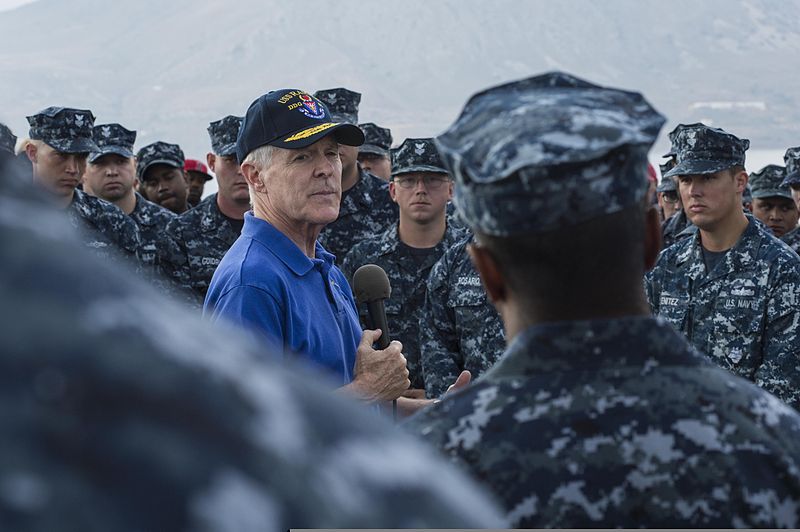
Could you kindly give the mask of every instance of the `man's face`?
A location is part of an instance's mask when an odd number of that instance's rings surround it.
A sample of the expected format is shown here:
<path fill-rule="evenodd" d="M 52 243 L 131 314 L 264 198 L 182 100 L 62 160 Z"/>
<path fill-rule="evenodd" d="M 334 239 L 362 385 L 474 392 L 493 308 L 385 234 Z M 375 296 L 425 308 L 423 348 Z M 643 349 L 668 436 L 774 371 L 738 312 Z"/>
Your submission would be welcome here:
<path fill-rule="evenodd" d="M 216 176 L 218 185 L 218 194 L 222 197 L 235 203 L 245 203 L 249 202 L 249 194 L 248 185 L 241 171 L 236 155 L 221 156 L 210 153 L 207 156 L 207 161 Z"/>
<path fill-rule="evenodd" d="M 658 192 L 658 201 L 659 205 L 662 210 L 665 221 L 671 217 L 681 209 L 681 202 L 677 191 Z"/>
<path fill-rule="evenodd" d="M 358 147 L 349 146 L 345 145 L 339 145 L 340 157 L 343 171 L 345 174 L 350 171 L 355 167 L 357 161 L 358 155 Z"/>
<path fill-rule="evenodd" d="M 800 184 L 794 184 L 792 185 L 791 186 L 791 190 L 792 196 L 798 209 L 800 209 Z"/>
<path fill-rule="evenodd" d="M 391 181 L 391 162 L 388 156 L 371 153 L 359 153 L 358 160 L 364 170 L 369 172 L 386 181 Z"/>
<path fill-rule="evenodd" d="M 322 225 L 335 221 L 338 216 L 341 196 L 341 179 L 342 165 L 339 153 L 339 146 L 335 140 L 328 136 L 305 148 L 294 150 L 276 148 L 269 166 L 261 171 L 258 177 L 264 186 L 256 190 L 256 194 L 260 196 L 266 209 L 286 225 L 292 227 L 313 226 Z"/>
<path fill-rule="evenodd" d="M 420 224 L 426 224 L 435 220 L 445 212 L 447 202 L 452 198 L 453 185 L 447 174 L 430 172 L 413 172 L 396 175 L 390 183 L 390 194 L 392 198 L 398 205 L 401 217 Z"/>
<path fill-rule="evenodd" d="M 687 217 L 693 224 L 704 230 L 713 230 L 718 223 L 737 213 L 742 213 L 741 195 L 747 183 L 747 175 L 744 171 L 734 174 L 733 170 L 724 170 L 713 174 L 683 175 L 678 177 L 678 184 L 682 204 Z"/>
<path fill-rule="evenodd" d="M 132 191 L 136 180 L 134 157 L 127 158 L 116 154 L 107 154 L 88 164 L 84 176 L 85 187 L 95 195 L 112 203 L 124 197 Z"/>
<path fill-rule="evenodd" d="M 181 213 L 185 210 L 188 191 L 188 186 L 184 171 L 181 169 L 164 164 L 155 164 L 146 169 L 142 184 L 142 189 L 147 199 L 156 203 L 176 213 Z"/>
<path fill-rule="evenodd" d="M 207 181 L 207 177 L 204 173 L 191 170 L 187 172 L 188 184 L 187 202 L 192 205 L 195 205 L 201 201 L 205 183 Z"/>
<path fill-rule="evenodd" d="M 770 228 L 776 237 L 780 237 L 794 229 L 797 225 L 800 214 L 794 201 L 790 199 L 782 197 L 767 197 L 753 199 L 753 212 L 754 216 Z"/>
<path fill-rule="evenodd" d="M 35 182 L 54 195 L 60 197 L 71 197 L 85 170 L 87 154 L 72 154 L 60 152 L 43 142 L 38 144 L 30 144 L 27 150 L 27 154 L 32 163 Z"/>

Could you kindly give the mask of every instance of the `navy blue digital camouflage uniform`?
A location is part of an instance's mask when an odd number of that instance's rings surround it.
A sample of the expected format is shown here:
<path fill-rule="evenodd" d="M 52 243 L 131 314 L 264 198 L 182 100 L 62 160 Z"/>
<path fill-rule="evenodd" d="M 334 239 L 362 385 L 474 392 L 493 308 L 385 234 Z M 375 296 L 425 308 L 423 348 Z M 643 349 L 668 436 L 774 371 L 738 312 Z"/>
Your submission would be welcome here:
<path fill-rule="evenodd" d="M 239 232 L 220 210 L 217 201 L 217 192 L 205 198 L 195 207 L 179 216 L 168 224 L 167 232 L 176 244 L 184 258 L 185 267 L 181 270 L 177 270 L 174 276 L 182 283 L 190 288 L 198 296 L 198 303 L 202 304 L 213 274 L 222 258 L 239 236 Z M 229 115 L 221 119 L 210 123 L 207 129 L 214 153 L 219 156 L 227 156 L 234 155 L 236 151 L 236 140 L 242 121 L 242 117 Z"/>
<path fill-rule="evenodd" d="M 795 205 L 790 188 L 788 184 L 784 184 L 786 175 L 786 168 L 779 165 L 770 164 L 756 172 L 751 173 L 749 177 L 748 184 L 751 188 L 752 199 L 771 198 L 781 198 L 792 202 L 791 205 Z M 786 243 L 797 253 L 800 249 L 800 232 L 797 227 L 792 230 L 785 233 L 778 238 Z M 763 222 L 767 225 L 767 221 Z"/>
<path fill-rule="evenodd" d="M 692 223 L 688 219 L 683 209 L 680 210 L 662 223 L 662 250 L 670 246 L 676 241 L 691 235 L 693 230 L 686 230 L 692 227 Z M 660 169 L 662 177 L 657 192 L 670 190 L 674 190 L 679 193 L 677 185 L 674 177 L 665 177 L 665 174 L 675 166 L 676 147 L 672 143 L 670 150 L 662 157 L 667 157 L 670 159 L 665 163 L 660 165 Z M 669 140 L 673 143 L 677 134 L 685 126 L 680 124 L 669 133 Z"/>
<path fill-rule="evenodd" d="M 435 246 L 435 250 L 420 264 L 406 247 L 401 245 L 397 225 L 392 225 L 386 231 L 356 245 L 346 256 L 341 269 L 351 283 L 353 275 L 358 268 L 366 264 L 375 264 L 384 269 L 388 276 L 391 288 L 391 296 L 385 300 L 387 323 L 391 338 L 401 341 L 412 389 L 426 389 L 427 385 L 423 378 L 420 356 L 421 352 L 420 325 L 421 314 L 424 303 L 428 276 L 434 264 L 448 248 L 464 237 L 463 229 L 447 226 L 443 239 Z M 370 325 L 366 322 L 366 308 L 359 308 L 362 323 L 365 327 Z M 453 384 L 454 378 L 448 384 Z"/>
<path fill-rule="evenodd" d="M 349 189 L 342 192 L 339 214 L 336 220 L 328 225 L 321 231 L 318 240 L 322 246 L 336 257 L 337 265 L 341 265 L 347 253 L 358 243 L 381 233 L 398 220 L 398 207 L 391 199 L 388 188 L 388 183 L 370 173 L 365 171 L 358 165 L 359 178 L 356 184 Z M 360 93 L 341 88 L 316 91 L 313 95 L 324 103 L 329 110 L 333 121 L 358 124 L 358 108 L 361 97 Z"/>
<path fill-rule="evenodd" d="M 239 232 L 234 228 L 220 210 L 217 204 L 217 194 L 215 193 L 205 198 L 195 207 L 172 220 L 167 226 L 167 232 L 178 246 L 185 259 L 186 268 L 179 278 L 195 292 L 200 303 L 203 301 L 213 274 L 222 258 L 239 236 Z"/>
<path fill-rule="evenodd" d="M 428 280 L 425 301 L 419 320 L 420 353 L 422 370 L 427 398 L 435 398 L 443 395 L 463 370 L 469 370 L 473 380 L 478 378 L 495 363 L 506 347 L 502 323 L 496 310 L 488 299 L 478 274 L 467 252 L 467 245 L 473 240 L 470 235 L 448 249 L 431 270 Z"/>
<path fill-rule="evenodd" d="M 15 151 L 15 146 L 17 141 L 17 137 L 13 133 L 5 124 L 0 123 L 0 151 L 4 152 L 8 155 L 14 155 Z"/>
<path fill-rule="evenodd" d="M 161 275 L 159 266 L 162 260 L 176 260 L 171 253 L 172 245 L 165 233 L 166 224 L 176 216 L 173 212 L 147 200 L 136 191 L 136 201 L 134 209 L 128 216 L 137 224 L 140 240 L 139 258 L 144 268 L 154 274 Z M 136 137 L 136 131 L 129 130 L 117 123 L 94 125 L 93 132 L 93 139 L 97 147 L 96 151 L 91 152 L 88 157 L 88 162 L 93 163 L 105 155 L 112 154 L 127 158 L 134 158 L 133 148 Z"/>
<path fill-rule="evenodd" d="M 512 527 L 598 528 L 793 527 L 800 525 L 800 415 L 768 393 L 707 361 L 663 320 L 645 316 L 537 323 L 517 334 L 500 360 L 479 381 L 412 418 L 408 426 L 468 469 L 501 499 Z M 645 209 L 647 153 L 664 121 L 639 94 L 601 88 L 559 72 L 496 87 L 473 96 L 454 125 L 436 140 L 456 182 L 455 200 L 477 237 L 511 238 L 516 234 L 532 235 L 572 226 L 640 205 Z"/>
<path fill-rule="evenodd" d="M 86 194 L 77 188 L 73 194 L 73 198 L 67 209 L 67 218 L 73 226 L 79 230 L 85 245 L 101 258 L 126 261 L 134 264 L 139 261 L 140 237 L 136 224 L 114 205 L 106 201 Z M 49 107 L 27 118 L 30 126 L 29 137 L 33 140 L 40 140 L 60 153 L 79 154 L 88 154 L 98 150 L 93 140 L 94 117 L 92 111 L 59 107 Z"/>
<path fill-rule="evenodd" d="M 402 342 L 412 389 L 426 389 L 419 356 L 421 348 L 419 334 L 420 315 L 424 304 L 428 276 L 432 267 L 448 248 L 464 237 L 464 229 L 447 224 L 443 237 L 421 263 L 416 259 L 412 250 L 401 243 L 397 224 L 392 224 L 388 229 L 355 245 L 346 255 L 342 264 L 342 270 L 350 282 L 356 270 L 366 264 L 376 264 L 386 271 L 392 289 L 391 295 L 385 302 L 387 322 L 392 338 Z M 423 139 L 406 139 L 402 145 L 392 151 L 392 178 L 413 172 L 432 172 L 447 175 L 431 138 Z M 364 326 L 370 326 L 366 322 L 366 309 L 361 307 L 360 312 Z"/>
<path fill-rule="evenodd" d="M 8 175 L 0 154 L 0 238 L 3 242 L 0 281 L 0 468 L 0 529 L 18 531 L 268 531 L 295 528 L 504 528 L 496 508 L 472 482 L 412 439 L 355 404 L 335 396 L 319 377 L 264 363 L 266 356 L 235 331 L 200 321 L 122 269 L 92 258 L 75 243 L 61 213 L 41 209 L 27 197 L 30 184 Z M 18 214 L 37 210 L 37 224 Z"/>
<path fill-rule="evenodd" d="M 800 257 L 748 213 L 748 225 L 737 243 L 710 272 L 706 268 L 699 231 L 695 231 L 692 236 L 662 252 L 654 269 L 646 277 L 645 286 L 652 313 L 665 319 L 686 335 L 691 344 L 722 367 L 758 384 L 793 406 L 800 406 L 800 280 Z M 678 164 L 666 176 L 715 173 L 735 166 L 743 166 L 749 142 L 718 129 L 696 124 L 683 129 L 677 138 Z"/>
<path fill-rule="evenodd" d="M 785 187 L 796 188 L 800 188 L 800 147 L 788 148 L 784 156 L 785 168 L 785 176 L 781 185 Z M 800 253 L 800 227 L 783 236 L 782 240 L 788 244 L 795 252 Z"/>

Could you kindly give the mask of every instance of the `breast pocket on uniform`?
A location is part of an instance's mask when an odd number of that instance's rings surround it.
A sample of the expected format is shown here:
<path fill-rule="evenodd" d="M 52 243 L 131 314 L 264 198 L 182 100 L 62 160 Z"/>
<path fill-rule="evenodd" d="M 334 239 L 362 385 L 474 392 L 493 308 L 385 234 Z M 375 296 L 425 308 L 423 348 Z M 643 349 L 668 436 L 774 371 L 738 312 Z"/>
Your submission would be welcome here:
<path fill-rule="evenodd" d="M 477 306 L 487 303 L 487 297 L 482 285 L 480 279 L 477 275 L 472 276 L 466 275 L 457 277 L 454 289 L 452 289 L 448 295 L 448 306 L 452 308 Z"/>
<path fill-rule="evenodd" d="M 659 311 L 658 316 L 672 325 L 677 331 L 686 332 L 686 325 L 685 321 L 688 312 L 689 298 L 685 293 L 669 292 L 662 292 L 659 297 Z"/>
<path fill-rule="evenodd" d="M 711 318 L 713 324 L 711 328 L 713 336 L 711 343 L 712 354 L 718 359 L 722 358 L 729 364 L 729 368 L 754 368 L 760 361 L 760 347 L 762 339 L 763 316 L 764 312 L 760 298 L 755 290 L 739 291 L 732 289 L 720 294 L 715 302 L 713 314 Z"/>

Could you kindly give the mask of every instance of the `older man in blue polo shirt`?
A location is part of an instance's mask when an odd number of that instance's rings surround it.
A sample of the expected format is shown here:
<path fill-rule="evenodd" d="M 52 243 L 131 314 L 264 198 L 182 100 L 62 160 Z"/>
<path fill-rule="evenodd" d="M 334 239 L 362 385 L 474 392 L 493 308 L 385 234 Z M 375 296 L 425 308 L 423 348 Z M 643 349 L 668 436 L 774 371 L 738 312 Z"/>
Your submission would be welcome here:
<path fill-rule="evenodd" d="M 296 356 L 309 361 L 330 375 L 355 397 L 368 401 L 390 401 L 399 397 L 410 385 L 401 343 L 392 341 L 385 350 L 374 350 L 372 346 L 381 331 L 361 330 L 355 303 L 346 279 L 334 263 L 335 258 L 316 241 L 323 226 L 337 219 L 341 194 L 341 163 L 338 144 L 357 146 L 363 143 L 364 135 L 356 125 L 333 122 L 327 109 L 320 101 L 301 90 L 283 89 L 260 96 L 248 109 L 237 139 L 237 155 L 249 186 L 253 210 L 245 215 L 243 231 L 220 263 L 213 277 L 205 300 L 204 313 L 212 318 L 232 321 L 255 333 L 286 356 Z"/>

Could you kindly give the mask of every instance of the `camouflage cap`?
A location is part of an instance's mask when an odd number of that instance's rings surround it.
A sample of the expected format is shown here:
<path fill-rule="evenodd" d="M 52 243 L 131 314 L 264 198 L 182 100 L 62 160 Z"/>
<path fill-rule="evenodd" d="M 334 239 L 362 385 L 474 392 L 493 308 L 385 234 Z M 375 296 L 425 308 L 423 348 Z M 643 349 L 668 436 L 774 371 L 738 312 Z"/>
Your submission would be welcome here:
<path fill-rule="evenodd" d="M 8 153 L 9 154 L 14 155 L 17 138 L 10 129 L 4 124 L 0 123 L 0 150 Z"/>
<path fill-rule="evenodd" d="M 662 177 L 676 164 L 674 160 L 669 160 L 663 164 L 659 165 L 660 172 L 662 176 L 661 180 L 655 191 L 660 192 L 677 191 L 677 186 L 675 180 L 672 178 L 668 178 Z"/>
<path fill-rule="evenodd" d="M 666 177 L 662 177 L 662 178 L 658 185 L 656 189 L 657 192 L 677 192 L 677 186 L 674 178 Z"/>
<path fill-rule="evenodd" d="M 109 154 L 116 154 L 126 158 L 131 158 L 134 156 L 133 151 L 133 147 L 136 137 L 136 131 L 131 131 L 116 123 L 93 126 L 93 139 L 98 149 L 91 152 L 88 158 L 88 162 L 92 163 L 102 156 Z"/>
<path fill-rule="evenodd" d="M 800 185 L 800 147 L 793 147 L 786 150 L 784 157 L 785 169 L 786 173 L 785 178 L 782 184 L 783 186 Z"/>
<path fill-rule="evenodd" d="M 243 117 L 229 115 L 221 119 L 210 123 L 207 129 L 212 145 L 212 151 L 219 156 L 228 156 L 236 154 L 236 143 L 240 127 L 243 121 Z"/>
<path fill-rule="evenodd" d="M 154 164 L 163 164 L 184 170 L 185 156 L 179 145 L 159 141 L 150 144 L 140 149 L 137 154 L 137 177 L 142 180 L 147 169 Z"/>
<path fill-rule="evenodd" d="M 502 236 L 526 232 L 546 232 L 616 212 L 644 197 L 649 187 L 647 176 L 647 154 L 665 120 L 640 94 L 598 86 L 564 73 L 554 72 L 502 85 L 476 94 L 469 100 L 457 121 L 444 133 L 435 139 L 440 154 L 456 182 L 455 203 L 464 220 L 474 229 L 489 235 Z"/>
<path fill-rule="evenodd" d="M 425 172 L 448 173 L 447 169 L 440 156 L 435 143 L 432 138 L 407 138 L 400 146 L 391 150 L 392 170 L 390 175 L 394 176 L 406 173 L 417 172 Z"/>
<path fill-rule="evenodd" d="M 749 184 L 751 188 L 752 198 L 782 197 L 792 199 L 791 191 L 788 185 L 783 185 L 785 174 L 785 168 L 782 166 L 771 164 L 766 166 L 757 172 L 751 173 L 749 177 Z"/>
<path fill-rule="evenodd" d="M 26 117 L 30 126 L 29 137 L 34 140 L 41 140 L 56 150 L 63 153 L 89 153 L 97 150 L 92 137 L 95 118 L 91 111 L 59 107 L 49 107 L 36 114 Z"/>
<path fill-rule="evenodd" d="M 358 123 L 358 111 L 361 98 L 361 94 L 344 88 L 334 88 L 316 91 L 313 96 L 325 104 L 329 111 L 334 122 L 340 122 L 349 123 L 355 125 Z"/>
<path fill-rule="evenodd" d="M 750 144 L 749 139 L 741 139 L 718 128 L 713 128 L 699 123 L 688 125 L 680 125 L 672 142 L 677 152 L 676 156 L 677 164 L 665 175 L 669 177 L 685 175 L 710 174 L 725 170 L 734 166 L 745 166 L 745 153 Z"/>
<path fill-rule="evenodd" d="M 391 148 L 392 141 L 392 137 L 390 129 L 381 127 L 373 123 L 364 123 L 358 125 L 364 133 L 365 137 L 365 143 L 359 149 L 359 153 L 370 153 L 378 155 L 388 155 Z"/>
<path fill-rule="evenodd" d="M 667 158 L 673 158 L 676 156 L 677 152 L 674 142 L 676 136 L 679 130 L 685 126 L 679 123 L 673 130 L 668 133 L 668 137 L 670 141 L 671 145 L 669 151 L 662 155 L 662 157 Z"/>

